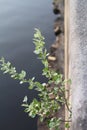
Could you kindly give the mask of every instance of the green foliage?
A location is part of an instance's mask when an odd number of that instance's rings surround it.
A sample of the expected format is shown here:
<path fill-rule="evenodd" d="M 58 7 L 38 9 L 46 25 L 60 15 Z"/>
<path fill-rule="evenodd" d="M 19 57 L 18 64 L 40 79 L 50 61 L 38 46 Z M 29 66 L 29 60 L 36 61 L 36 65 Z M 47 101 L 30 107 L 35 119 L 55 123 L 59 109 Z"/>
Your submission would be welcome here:
<path fill-rule="evenodd" d="M 52 117 L 54 118 L 50 118 L 52 119 L 48 121 L 48 126 L 51 130 L 51 128 L 55 128 L 55 130 L 59 130 L 59 127 L 61 123 L 61 118 L 60 118 Z"/>
<path fill-rule="evenodd" d="M 1 69 L 5 75 L 7 73 L 14 79 L 18 79 L 20 82 L 20 84 L 26 83 L 30 84 L 28 86 L 29 89 L 34 89 L 40 93 L 38 93 L 39 99 L 40 100 L 35 99 L 34 98 L 30 105 L 29 103 L 28 105 L 28 101 L 27 96 L 25 96 L 23 102 L 22 106 L 26 107 L 25 108 L 25 112 L 27 112 L 29 116 L 33 118 L 38 115 L 40 119 L 40 121 L 44 121 L 45 119 L 47 120 L 47 124 L 50 129 L 53 128 L 55 128 L 55 130 L 59 130 L 59 127 L 61 123 L 62 119 L 62 116 L 60 119 L 60 117 L 58 118 L 54 116 L 56 112 L 58 112 L 64 104 L 65 105 L 68 107 L 68 111 L 69 109 L 68 105 L 67 100 L 65 97 L 65 91 L 66 91 L 64 87 L 66 81 L 63 80 L 63 78 L 62 74 L 59 74 L 54 71 L 49 69 L 49 66 L 47 58 L 48 54 L 46 48 L 43 46 L 45 45 L 44 38 L 41 33 L 38 29 L 35 29 L 35 32 L 33 41 L 35 45 L 35 49 L 34 53 L 38 55 L 38 57 L 41 61 L 44 66 L 44 67 L 42 71 L 42 75 L 46 77 L 48 79 L 48 83 L 42 83 L 35 81 L 35 80 L 34 76 L 32 79 L 26 79 L 26 73 L 23 69 L 20 73 L 17 73 L 16 69 L 12 65 L 10 62 L 5 62 L 5 59 L 3 58 L 1 58 L 0 63 Z M 51 88 L 51 86 L 53 83 L 53 88 Z M 66 124 L 66 127 L 68 127 L 68 124 Z"/>
<path fill-rule="evenodd" d="M 70 128 L 69 122 L 67 122 L 66 124 L 65 122 L 65 127 L 68 128 Z"/>

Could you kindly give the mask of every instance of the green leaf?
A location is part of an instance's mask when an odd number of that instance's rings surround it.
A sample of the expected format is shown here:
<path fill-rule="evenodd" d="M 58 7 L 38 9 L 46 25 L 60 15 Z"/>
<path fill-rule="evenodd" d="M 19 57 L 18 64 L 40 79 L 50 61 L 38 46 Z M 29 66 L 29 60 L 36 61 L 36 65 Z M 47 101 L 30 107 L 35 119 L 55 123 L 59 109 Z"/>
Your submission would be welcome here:
<path fill-rule="evenodd" d="M 66 124 L 65 122 L 65 127 L 68 128 L 70 128 L 70 124 L 67 122 Z"/>
<path fill-rule="evenodd" d="M 23 100 L 24 103 L 27 103 L 28 99 L 26 95 Z"/>
<path fill-rule="evenodd" d="M 20 78 L 22 79 L 26 77 L 26 73 L 23 69 L 20 74 Z"/>

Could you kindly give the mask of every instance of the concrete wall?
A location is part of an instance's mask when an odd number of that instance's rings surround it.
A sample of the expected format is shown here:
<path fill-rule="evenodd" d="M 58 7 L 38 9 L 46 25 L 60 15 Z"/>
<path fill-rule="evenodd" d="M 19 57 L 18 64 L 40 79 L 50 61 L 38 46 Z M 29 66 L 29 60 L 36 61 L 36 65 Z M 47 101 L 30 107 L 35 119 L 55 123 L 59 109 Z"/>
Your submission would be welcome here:
<path fill-rule="evenodd" d="M 72 92 L 72 128 L 70 129 L 75 130 L 87 130 L 87 0 L 70 0 L 70 32 L 69 53 L 70 58 L 69 67 L 69 74 L 72 81 L 72 86 L 71 84 Z"/>

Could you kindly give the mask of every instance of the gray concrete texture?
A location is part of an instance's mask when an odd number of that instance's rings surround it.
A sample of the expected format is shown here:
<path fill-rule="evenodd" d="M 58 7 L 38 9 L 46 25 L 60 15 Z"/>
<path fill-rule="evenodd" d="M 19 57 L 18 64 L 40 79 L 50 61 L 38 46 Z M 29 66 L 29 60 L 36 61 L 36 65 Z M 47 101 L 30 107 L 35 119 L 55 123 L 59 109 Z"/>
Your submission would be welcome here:
<path fill-rule="evenodd" d="M 87 130 L 87 0 L 70 0 L 70 34 L 69 39 L 70 37 L 69 44 L 69 61 L 70 59 L 69 66 L 69 75 L 72 81 L 71 89 L 72 93 L 72 125 L 71 130 Z"/>

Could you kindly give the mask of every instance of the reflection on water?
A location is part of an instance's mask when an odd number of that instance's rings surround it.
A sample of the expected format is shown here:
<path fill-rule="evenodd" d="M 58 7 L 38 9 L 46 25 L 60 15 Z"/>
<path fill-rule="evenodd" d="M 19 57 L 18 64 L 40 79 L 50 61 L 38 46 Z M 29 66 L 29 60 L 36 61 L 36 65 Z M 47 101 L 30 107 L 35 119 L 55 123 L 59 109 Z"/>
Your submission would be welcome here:
<path fill-rule="evenodd" d="M 14 66 L 16 66 L 18 72 L 22 69 L 24 69 L 29 72 L 28 76 L 32 77 L 34 76 L 38 77 L 36 79 L 42 82 L 46 82 L 46 79 L 41 76 L 41 72 L 42 66 L 39 60 L 36 60 L 36 56 L 33 53 L 34 47 L 32 43 L 33 34 L 34 32 L 34 28 L 37 27 L 41 29 L 43 34 L 46 38 L 46 43 L 47 41 L 46 47 L 48 48 L 53 41 L 54 38 L 52 30 L 52 26 L 54 18 L 52 13 L 51 2 L 50 0 L 0 0 L 0 57 L 3 56 L 8 60 L 12 62 Z M 28 115 L 23 112 L 23 108 L 21 106 L 23 97 L 26 95 L 30 95 L 27 97 L 29 98 L 29 102 L 36 96 L 36 92 L 27 90 L 27 85 L 20 87 L 19 83 L 18 82 L 13 80 L 7 75 L 3 76 L 1 71 L 0 73 L 0 130 L 36 130 L 36 119 L 32 119 L 27 116 Z"/>

